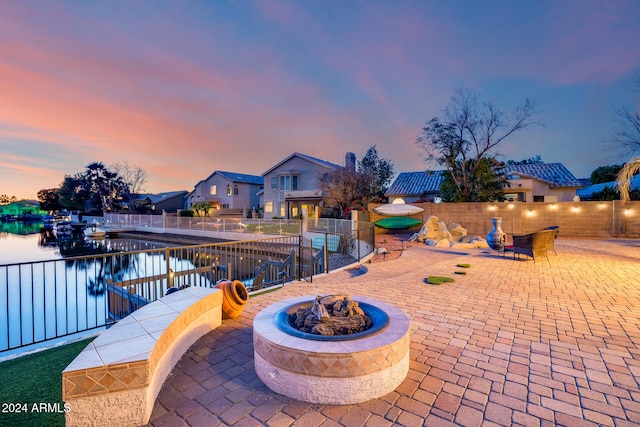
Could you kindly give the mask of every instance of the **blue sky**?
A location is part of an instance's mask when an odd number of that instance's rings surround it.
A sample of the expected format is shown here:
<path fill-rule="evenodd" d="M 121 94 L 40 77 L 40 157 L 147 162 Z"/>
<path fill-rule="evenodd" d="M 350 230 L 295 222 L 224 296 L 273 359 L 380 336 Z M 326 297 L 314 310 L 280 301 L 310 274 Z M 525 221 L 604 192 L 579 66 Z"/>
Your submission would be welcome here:
<path fill-rule="evenodd" d="M 81 172 L 89 162 L 100 161 L 110 165 L 123 159 L 148 171 L 147 191 L 189 190 L 216 169 L 258 175 L 295 151 L 342 164 L 346 150 L 360 157 L 374 144 L 380 156 L 390 159 L 398 172 L 426 169 L 415 140 L 425 122 L 440 113 L 458 87 L 469 88 L 507 112 L 530 97 L 538 102 L 538 119 L 546 124 L 509 138 L 499 149 L 504 159 L 520 160 L 540 154 L 545 162 L 562 162 L 578 177 L 588 176 L 594 167 L 626 161 L 604 145 L 616 129 L 615 107 L 640 108 L 640 94 L 632 92 L 631 76 L 640 71 L 640 2 L 622 0 L 609 2 L 580 0 L 544 1 L 144 1 L 0 1 L 0 193 L 33 199 L 39 189 L 58 187 L 65 175 Z"/>

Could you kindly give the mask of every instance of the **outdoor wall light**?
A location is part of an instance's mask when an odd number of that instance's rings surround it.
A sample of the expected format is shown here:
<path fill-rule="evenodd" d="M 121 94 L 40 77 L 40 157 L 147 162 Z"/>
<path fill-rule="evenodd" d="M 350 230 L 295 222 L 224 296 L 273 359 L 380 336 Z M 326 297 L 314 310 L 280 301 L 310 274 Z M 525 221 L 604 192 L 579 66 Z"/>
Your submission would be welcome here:
<path fill-rule="evenodd" d="M 526 216 L 529 217 L 531 217 L 535 215 L 535 212 L 531 210 L 529 210 L 526 212 Z"/>
<path fill-rule="evenodd" d="M 488 207 L 489 211 L 495 211 L 497 209 L 495 205 L 491 205 Z"/>
<path fill-rule="evenodd" d="M 573 207 L 571 208 L 572 212 L 576 213 L 580 212 L 580 208 L 578 207 Z"/>
<path fill-rule="evenodd" d="M 514 205 L 513 203 L 509 203 L 508 206 L 509 209 L 514 209 Z"/>
<path fill-rule="evenodd" d="M 557 209 L 557 205 L 556 204 L 552 204 L 548 207 L 552 210 L 556 210 Z"/>
<path fill-rule="evenodd" d="M 624 211 L 624 215 L 627 216 L 631 216 L 633 213 L 632 209 L 625 209 Z"/>

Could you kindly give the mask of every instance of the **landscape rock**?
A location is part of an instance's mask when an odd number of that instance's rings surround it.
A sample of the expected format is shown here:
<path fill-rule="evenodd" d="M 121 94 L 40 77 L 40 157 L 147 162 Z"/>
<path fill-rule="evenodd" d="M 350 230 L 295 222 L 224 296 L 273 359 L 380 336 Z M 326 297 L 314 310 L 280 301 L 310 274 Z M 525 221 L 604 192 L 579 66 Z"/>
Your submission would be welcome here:
<path fill-rule="evenodd" d="M 467 230 L 460 225 L 455 223 L 449 223 L 445 225 L 452 236 L 452 241 L 459 242 L 461 241 L 461 239 L 467 236 Z"/>

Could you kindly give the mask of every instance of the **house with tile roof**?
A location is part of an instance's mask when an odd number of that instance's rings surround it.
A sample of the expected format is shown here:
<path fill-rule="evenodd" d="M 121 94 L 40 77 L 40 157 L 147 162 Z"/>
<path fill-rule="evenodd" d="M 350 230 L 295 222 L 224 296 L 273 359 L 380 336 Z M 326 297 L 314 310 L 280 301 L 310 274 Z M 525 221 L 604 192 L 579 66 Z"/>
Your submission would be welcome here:
<path fill-rule="evenodd" d="M 508 183 L 505 187 L 505 198 L 509 200 L 527 202 L 549 202 L 572 201 L 576 194 L 576 190 L 584 185 L 561 163 L 539 163 L 535 164 L 509 165 L 503 167 L 502 172 L 506 175 Z M 440 170 L 436 171 L 408 172 L 401 172 L 385 194 L 389 199 L 390 204 L 397 199 L 402 199 L 407 203 L 423 201 L 434 201 L 438 197 L 440 186 L 447 171 Z"/>
<path fill-rule="evenodd" d="M 294 218 L 305 212 L 308 218 L 312 218 L 318 215 L 320 208 L 324 207 L 323 195 L 319 187 L 319 178 L 325 174 L 346 167 L 355 169 L 355 154 L 346 152 L 345 161 L 345 166 L 343 166 L 310 156 L 302 153 L 294 152 L 264 172 L 262 176 L 265 185 L 262 197 L 264 212 L 263 217 L 268 219 L 273 217 L 288 218 Z"/>
<path fill-rule="evenodd" d="M 533 164 L 507 165 L 501 170 L 507 176 L 508 184 L 505 188 L 505 197 L 510 200 L 526 202 L 555 202 L 572 201 L 576 195 L 577 189 L 583 187 L 583 183 L 579 180 L 561 163 L 535 163 Z"/>
<path fill-rule="evenodd" d="M 607 187 L 612 190 L 617 191 L 617 181 L 595 184 L 591 185 L 589 179 L 585 179 L 586 182 L 583 188 L 577 190 L 576 192 L 579 197 L 583 200 L 591 200 L 594 194 L 601 192 Z M 635 175 L 631 180 L 630 190 L 640 190 L 640 175 Z"/>
<path fill-rule="evenodd" d="M 396 178 L 385 194 L 389 199 L 389 203 L 392 203 L 398 199 L 402 199 L 406 203 L 420 202 L 423 201 L 430 202 L 436 200 L 444 175 L 448 171 L 442 170 L 434 171 L 402 172 Z"/>
<path fill-rule="evenodd" d="M 257 211 L 260 207 L 260 199 L 258 194 L 263 188 L 263 180 L 261 176 L 216 170 L 205 179 L 200 181 L 194 186 L 194 190 L 187 195 L 187 209 L 194 205 L 201 203 L 207 203 L 211 206 L 213 210 L 210 214 L 215 214 L 215 210 L 244 210 L 249 212 L 255 209 Z"/>

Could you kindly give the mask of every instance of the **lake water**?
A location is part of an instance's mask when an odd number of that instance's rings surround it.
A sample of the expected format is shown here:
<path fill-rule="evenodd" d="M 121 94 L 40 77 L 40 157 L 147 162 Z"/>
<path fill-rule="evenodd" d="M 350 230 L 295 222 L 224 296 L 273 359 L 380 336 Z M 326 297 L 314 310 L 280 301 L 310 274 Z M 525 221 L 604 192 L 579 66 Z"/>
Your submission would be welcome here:
<path fill-rule="evenodd" d="M 93 253 L 99 253 L 102 248 L 122 251 L 161 248 L 173 245 L 157 242 L 153 242 L 136 239 L 120 238 L 111 239 L 107 238 L 93 241 L 85 239 L 83 235 L 68 236 L 59 239 L 52 230 L 44 229 L 42 222 L 25 223 L 17 222 L 0 222 L 0 265 L 28 262 L 52 260 L 81 255 L 89 255 Z M 81 250 L 78 246 L 85 246 L 85 251 Z"/>
<path fill-rule="evenodd" d="M 176 245 L 125 238 L 93 240 L 87 239 L 80 233 L 73 236 L 58 236 L 40 223 L 0 223 L 0 357 L 5 351 L 103 326 L 112 312 L 114 304 L 109 304 L 106 279 L 110 277 L 115 283 L 143 277 L 167 274 L 167 262 L 163 251 L 113 257 L 102 257 L 74 260 L 70 258 L 86 255 L 105 254 L 163 248 Z M 189 261 L 171 257 L 169 261 L 175 272 L 194 267 Z M 165 290 L 167 283 L 161 281 L 158 286 Z M 159 289 L 154 294 L 158 294 L 163 291 Z"/>

